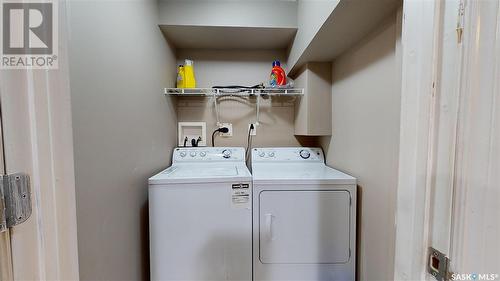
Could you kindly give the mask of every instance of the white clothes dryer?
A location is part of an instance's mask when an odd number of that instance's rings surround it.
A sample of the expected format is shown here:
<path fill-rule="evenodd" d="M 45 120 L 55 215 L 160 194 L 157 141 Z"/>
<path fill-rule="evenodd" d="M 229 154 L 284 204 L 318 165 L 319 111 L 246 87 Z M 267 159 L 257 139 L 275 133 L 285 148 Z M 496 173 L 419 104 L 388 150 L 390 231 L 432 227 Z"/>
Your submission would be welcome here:
<path fill-rule="evenodd" d="M 253 200 L 253 269 L 255 281 L 299 280 L 304 281 L 355 281 L 356 223 L 356 179 L 348 175 L 325 165 L 323 153 L 320 148 L 304 148 L 256 148 L 252 150 Z"/>

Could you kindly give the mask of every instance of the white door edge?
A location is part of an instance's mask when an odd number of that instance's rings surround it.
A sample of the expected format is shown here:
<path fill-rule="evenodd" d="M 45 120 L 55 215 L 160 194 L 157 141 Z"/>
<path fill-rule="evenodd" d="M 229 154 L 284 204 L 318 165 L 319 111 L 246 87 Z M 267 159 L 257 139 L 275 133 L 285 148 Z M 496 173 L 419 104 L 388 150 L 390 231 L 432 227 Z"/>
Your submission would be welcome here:
<path fill-rule="evenodd" d="M 440 1 L 421 1 L 405 0 L 403 6 L 403 18 L 401 43 L 402 47 L 402 85 L 401 108 L 400 141 L 399 170 L 396 213 L 396 244 L 394 280 L 425 280 L 425 258 L 429 217 L 430 196 L 429 192 L 430 184 L 430 157 L 432 150 L 432 145 L 435 99 L 436 63 L 438 54 L 435 39 L 438 34 Z"/>

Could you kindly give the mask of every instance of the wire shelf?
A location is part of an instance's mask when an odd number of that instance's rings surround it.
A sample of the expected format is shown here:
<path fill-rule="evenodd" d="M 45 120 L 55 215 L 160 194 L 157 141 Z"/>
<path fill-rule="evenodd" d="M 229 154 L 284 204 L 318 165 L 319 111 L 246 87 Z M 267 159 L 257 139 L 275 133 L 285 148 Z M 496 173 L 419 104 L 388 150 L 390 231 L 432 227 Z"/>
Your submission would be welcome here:
<path fill-rule="evenodd" d="M 174 96 L 302 96 L 304 93 L 304 89 L 300 88 L 266 88 L 262 89 L 234 88 L 169 88 L 164 88 L 164 94 Z"/>

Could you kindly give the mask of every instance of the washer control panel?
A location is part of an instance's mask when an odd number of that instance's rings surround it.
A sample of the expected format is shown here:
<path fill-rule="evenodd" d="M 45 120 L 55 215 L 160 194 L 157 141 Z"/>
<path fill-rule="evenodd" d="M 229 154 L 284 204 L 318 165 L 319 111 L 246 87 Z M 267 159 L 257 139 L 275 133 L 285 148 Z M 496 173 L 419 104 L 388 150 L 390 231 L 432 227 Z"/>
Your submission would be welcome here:
<path fill-rule="evenodd" d="M 188 162 L 223 161 L 245 161 L 245 148 L 229 147 L 195 147 L 197 148 L 190 147 L 182 148 L 176 148 L 173 153 L 173 162 Z"/>
<path fill-rule="evenodd" d="M 274 162 L 272 161 L 281 162 L 319 162 L 324 163 L 324 158 L 323 153 L 321 148 L 295 147 L 291 148 L 254 148 L 252 151 L 252 161 L 257 162 Z"/>

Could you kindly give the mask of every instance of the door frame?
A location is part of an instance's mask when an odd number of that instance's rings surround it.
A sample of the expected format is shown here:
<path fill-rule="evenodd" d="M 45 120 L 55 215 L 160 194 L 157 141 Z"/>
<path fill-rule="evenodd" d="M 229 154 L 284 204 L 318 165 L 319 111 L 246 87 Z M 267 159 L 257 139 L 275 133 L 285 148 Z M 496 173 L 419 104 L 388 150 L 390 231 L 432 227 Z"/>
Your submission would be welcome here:
<path fill-rule="evenodd" d="M 10 230 L 0 233 L 0 280 L 11 281 L 13 280 L 13 276 L 12 257 L 10 239 Z M 0 174 L 5 174 L 5 165 L 3 140 L 2 125 L 2 119 L 1 100 L 0 102 Z"/>
<path fill-rule="evenodd" d="M 30 175 L 30 189 L 32 201 L 32 214 L 25 222 L 10 229 L 13 275 L 14 280 L 79 280 L 77 242 L 76 207 L 70 98 L 67 66 L 60 66 L 60 70 L 51 73 L 41 70 L 0 70 L 0 100 L 2 104 L 2 113 L 6 174 L 22 172 Z"/>
<path fill-rule="evenodd" d="M 491 13 L 487 2 L 471 0 L 423 1 L 405 0 L 403 8 L 404 15 L 402 37 L 402 98 L 399 169 L 396 216 L 397 233 L 394 280 L 432 280 L 427 271 L 428 246 L 435 246 L 450 258 L 450 269 L 457 273 L 500 273 L 496 272 L 481 272 L 481 265 L 493 263 L 494 257 L 481 246 L 484 241 L 486 225 L 490 227 L 489 248 L 498 249 L 500 242 L 490 237 L 498 232 L 498 225 L 492 223 L 492 217 L 499 210 L 497 205 L 483 203 L 476 194 L 495 194 L 500 186 L 495 186 L 493 168 L 500 166 L 498 138 L 500 125 L 494 122 L 499 113 L 496 104 L 500 98 L 500 83 L 494 79 L 487 80 L 483 85 L 482 75 L 492 73 L 496 78 L 500 72 L 500 5 Z M 446 40 L 457 40 L 455 46 L 445 41 L 445 19 L 449 28 L 452 23 L 462 30 L 462 37 L 457 33 Z M 446 4 L 452 2 L 456 7 L 456 17 L 445 17 Z M 486 34 L 482 26 L 496 25 L 496 35 Z M 448 120 L 444 139 L 439 123 L 443 116 Z M 444 141 L 449 147 L 448 151 L 440 150 L 438 140 Z M 483 44 L 497 51 L 483 54 Z M 435 179 L 442 176 L 446 177 L 438 185 Z M 444 98 L 450 107 L 444 106 L 439 101 Z M 486 60 L 484 56 L 492 53 L 497 55 Z M 470 130 L 480 124 L 482 131 Z M 448 67 L 448 73 L 444 76 L 442 67 Z M 490 219 L 477 219 L 488 214 Z M 443 160 L 441 167 L 436 163 L 439 159 Z M 489 171 L 493 177 L 488 178 L 485 171 Z M 475 192 L 467 192 L 472 186 Z M 481 143 L 489 143 L 482 148 Z"/>
<path fill-rule="evenodd" d="M 458 274 L 477 273 L 480 280 L 486 275 L 497 281 L 500 277 L 499 259 L 500 242 L 498 238 L 500 234 L 500 224 L 498 218 L 500 214 L 498 203 L 500 192 L 500 176 L 498 172 L 500 168 L 500 83 L 498 79 L 500 72 L 500 3 L 494 0 L 486 1 L 463 0 L 465 4 L 463 19 L 463 32 L 464 36 L 460 86 L 458 98 L 460 102 L 457 131 L 457 141 L 454 190 L 453 199 L 455 203 L 452 211 L 451 248 L 449 253 L 451 270 Z"/>
<path fill-rule="evenodd" d="M 10 243 L 12 255 L 13 280 L 79 280 L 77 232 L 72 122 L 67 41 L 68 37 L 66 9 L 67 1 L 59 1 L 58 20 L 59 53 L 58 57 L 59 65 L 58 69 L 48 70 L 36 70 L 30 69 L 14 70 L 6 69 L 0 70 L 0 102 L 2 106 L 3 143 L 5 154 L 5 174 L 22 172 L 30 175 L 30 188 L 32 203 L 32 214 L 25 222 L 10 229 Z"/>

